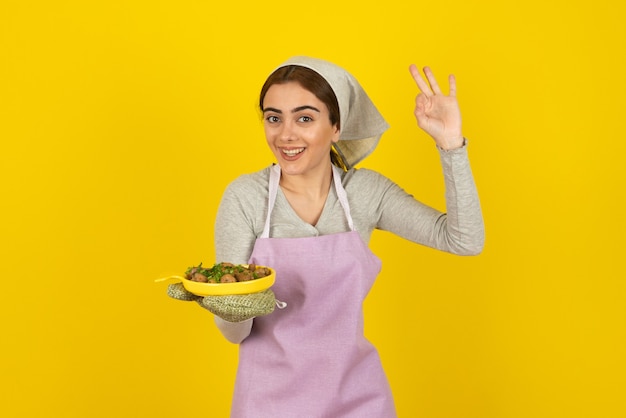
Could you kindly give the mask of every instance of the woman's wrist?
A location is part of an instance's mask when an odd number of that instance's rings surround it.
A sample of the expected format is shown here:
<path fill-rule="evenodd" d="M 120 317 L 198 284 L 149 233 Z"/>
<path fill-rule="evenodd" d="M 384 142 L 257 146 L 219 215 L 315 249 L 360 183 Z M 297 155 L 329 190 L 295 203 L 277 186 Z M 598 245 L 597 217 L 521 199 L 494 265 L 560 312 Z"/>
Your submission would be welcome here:
<path fill-rule="evenodd" d="M 462 138 L 460 140 L 448 141 L 447 140 L 445 145 L 443 144 L 437 143 L 437 147 L 443 151 L 447 152 L 462 148 L 466 146 L 467 144 L 467 140 L 465 137 L 460 137 Z"/>

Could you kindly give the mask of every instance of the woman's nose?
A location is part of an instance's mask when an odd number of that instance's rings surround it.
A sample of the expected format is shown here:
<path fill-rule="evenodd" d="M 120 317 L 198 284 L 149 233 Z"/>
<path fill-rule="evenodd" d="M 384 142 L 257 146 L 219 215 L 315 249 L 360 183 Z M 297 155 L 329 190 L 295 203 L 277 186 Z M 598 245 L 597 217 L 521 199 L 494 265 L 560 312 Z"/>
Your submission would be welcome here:
<path fill-rule="evenodd" d="M 295 139 L 295 132 L 294 127 L 291 123 L 287 122 L 282 124 L 282 128 L 280 134 L 280 139 L 284 141 L 291 141 Z"/>

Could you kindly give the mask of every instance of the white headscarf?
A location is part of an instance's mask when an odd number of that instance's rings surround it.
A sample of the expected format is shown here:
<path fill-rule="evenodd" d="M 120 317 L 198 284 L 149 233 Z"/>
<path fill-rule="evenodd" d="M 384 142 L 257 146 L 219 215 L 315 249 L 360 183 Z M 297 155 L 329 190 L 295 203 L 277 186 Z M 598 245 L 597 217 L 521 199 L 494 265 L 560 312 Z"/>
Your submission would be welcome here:
<path fill-rule="evenodd" d="M 301 56 L 297 56 L 289 59 L 278 67 L 279 68 L 291 65 L 296 65 L 308 68 L 320 74 L 329 84 L 337 97 L 340 114 L 340 138 L 335 147 L 348 169 L 353 167 L 373 152 L 377 145 L 383 133 L 387 130 L 389 126 L 358 82 L 352 75 L 342 68 L 332 63 L 319 59 Z"/>

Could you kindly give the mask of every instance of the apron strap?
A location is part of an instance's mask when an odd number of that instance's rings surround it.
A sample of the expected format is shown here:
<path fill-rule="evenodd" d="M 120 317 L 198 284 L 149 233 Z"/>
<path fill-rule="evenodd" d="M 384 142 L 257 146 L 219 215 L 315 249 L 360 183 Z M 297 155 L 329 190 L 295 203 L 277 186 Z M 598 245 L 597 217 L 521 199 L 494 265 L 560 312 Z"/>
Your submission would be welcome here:
<path fill-rule="evenodd" d="M 268 211 L 263 232 L 260 238 L 269 238 L 270 224 L 271 214 L 273 210 L 279 185 L 281 171 L 280 166 L 276 164 L 270 168 L 270 175 L 268 193 L 269 191 L 268 202 Z M 346 193 L 341 182 L 341 169 L 333 165 L 332 164 L 333 180 L 338 199 L 344 211 L 350 230 L 354 232 L 354 226 Z"/>
<path fill-rule="evenodd" d="M 333 178 L 338 199 L 341 205 L 344 210 L 345 215 L 349 225 L 350 231 L 354 231 L 354 227 L 347 195 L 343 186 L 341 182 L 341 169 L 334 165 L 332 165 L 333 173 Z"/>
<path fill-rule="evenodd" d="M 269 238 L 270 224 L 271 215 L 275 203 L 277 192 L 279 186 L 280 174 L 280 166 L 276 164 L 270 168 L 269 188 L 268 189 L 269 194 L 268 199 L 268 210 L 265 224 L 263 232 L 260 238 Z"/>

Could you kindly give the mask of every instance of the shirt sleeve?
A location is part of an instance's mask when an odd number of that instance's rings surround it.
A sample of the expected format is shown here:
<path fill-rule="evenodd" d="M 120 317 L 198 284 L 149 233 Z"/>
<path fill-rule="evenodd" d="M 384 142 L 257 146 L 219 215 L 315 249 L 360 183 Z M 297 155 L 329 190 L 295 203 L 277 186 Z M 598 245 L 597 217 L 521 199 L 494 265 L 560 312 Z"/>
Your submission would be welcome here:
<path fill-rule="evenodd" d="M 458 149 L 447 151 L 439 149 L 445 184 L 446 212 L 441 212 L 418 201 L 411 195 L 389 180 L 385 182 L 383 193 L 380 203 L 377 228 L 389 231 L 411 241 L 444 251 L 460 255 L 476 255 L 481 252 L 484 244 L 484 224 L 477 191 L 469 163 L 466 145 Z"/>
<path fill-rule="evenodd" d="M 267 184 L 263 184 L 263 180 L 257 175 L 247 175 L 239 178 L 228 185 L 222 197 L 216 216 L 214 242 L 217 262 L 230 262 L 236 264 L 244 264 L 248 262 L 254 247 L 255 240 L 262 230 L 263 226 L 260 221 L 265 211 L 265 204 L 258 204 L 267 200 Z"/>
<path fill-rule="evenodd" d="M 216 325 L 222 334 L 226 339 L 232 343 L 237 344 L 241 343 L 244 339 L 248 337 L 251 331 L 253 323 L 253 319 L 249 319 L 244 321 L 235 323 L 233 322 L 229 322 L 217 316 L 214 316 L 214 320 Z"/>
<path fill-rule="evenodd" d="M 262 206 L 258 202 L 264 198 L 264 189 L 262 179 L 258 180 L 256 176 L 249 175 L 238 179 L 231 183 L 226 189 L 221 200 L 216 217 L 214 242 L 215 246 L 216 262 L 230 262 L 236 264 L 247 264 L 253 249 L 255 241 L 259 232 L 259 218 L 263 211 Z M 240 343 L 250 334 L 254 319 L 236 323 L 229 322 L 215 316 L 214 320 L 222 335 L 229 341 L 236 344 Z"/>

